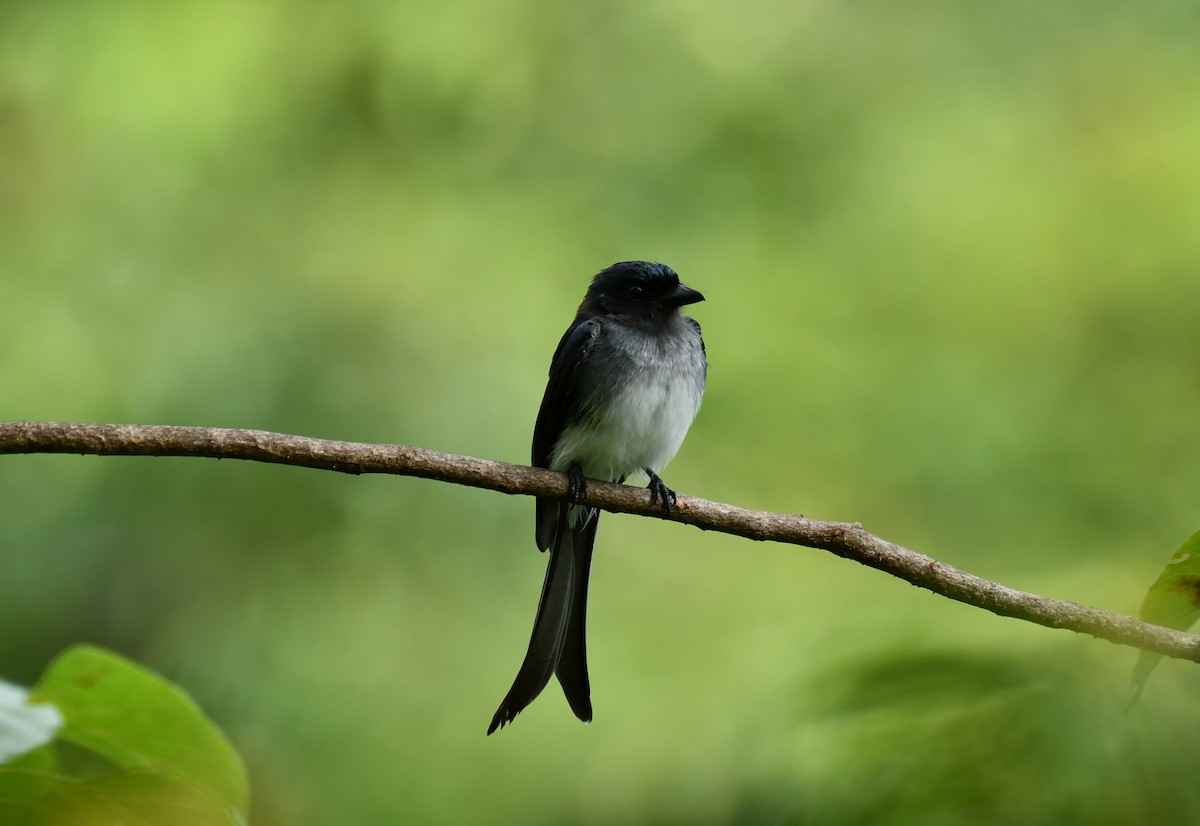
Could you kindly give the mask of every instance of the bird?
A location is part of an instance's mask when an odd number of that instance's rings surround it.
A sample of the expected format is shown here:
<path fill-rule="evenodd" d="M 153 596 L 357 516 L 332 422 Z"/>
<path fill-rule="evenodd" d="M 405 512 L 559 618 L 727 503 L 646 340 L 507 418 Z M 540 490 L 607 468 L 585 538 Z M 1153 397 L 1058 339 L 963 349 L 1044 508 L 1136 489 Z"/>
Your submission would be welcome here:
<path fill-rule="evenodd" d="M 644 473 L 651 500 L 669 514 L 678 498 L 658 474 L 680 447 L 700 407 L 707 379 L 707 355 L 699 323 L 682 313 L 680 308 L 706 300 L 700 292 L 681 283 L 677 272 L 662 263 L 627 261 L 613 264 L 593 277 L 574 319 L 561 338 L 551 360 L 548 383 L 537 416 L 532 443 L 532 465 L 568 474 L 567 499 L 536 498 L 536 546 L 550 555 L 528 649 L 515 680 L 491 720 L 487 735 L 514 721 L 556 675 L 573 713 L 586 724 L 593 718 L 586 652 L 586 616 L 589 574 L 600 510 L 586 505 L 587 479 L 624 483 L 626 479 Z"/>

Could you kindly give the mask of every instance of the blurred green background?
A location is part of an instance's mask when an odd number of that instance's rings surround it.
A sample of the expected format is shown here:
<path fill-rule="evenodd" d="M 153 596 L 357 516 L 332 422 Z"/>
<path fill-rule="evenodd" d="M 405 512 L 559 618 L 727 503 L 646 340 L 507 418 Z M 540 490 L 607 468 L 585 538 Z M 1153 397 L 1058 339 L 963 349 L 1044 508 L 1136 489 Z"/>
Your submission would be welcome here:
<path fill-rule="evenodd" d="M 662 259 L 710 299 L 695 308 L 712 362 L 705 406 L 666 478 L 679 491 L 750 507 L 862 522 L 872 532 L 1015 587 L 1131 613 L 1173 550 L 1200 525 L 1200 150 L 1200 14 L 1193 3 L 596 2 L 85 1 L 0 4 L 0 418 L 232 426 L 426 447 L 524 463 L 551 352 L 593 273 L 617 259 Z M 189 459 L 29 456 L 0 458 L 0 676 L 30 685 L 53 654 L 78 640 L 114 647 L 188 687 L 249 761 L 256 824 L 555 823 L 1119 824 L 1185 822 L 1200 815 L 1200 670 L 1164 662 L 1134 712 L 1121 714 L 1134 651 L 985 614 L 816 551 L 760 544 L 629 516 L 606 516 L 592 580 L 590 634 L 595 723 L 579 726 L 554 684 L 508 731 L 483 734 L 523 655 L 542 575 L 529 500 L 430 482 Z"/>

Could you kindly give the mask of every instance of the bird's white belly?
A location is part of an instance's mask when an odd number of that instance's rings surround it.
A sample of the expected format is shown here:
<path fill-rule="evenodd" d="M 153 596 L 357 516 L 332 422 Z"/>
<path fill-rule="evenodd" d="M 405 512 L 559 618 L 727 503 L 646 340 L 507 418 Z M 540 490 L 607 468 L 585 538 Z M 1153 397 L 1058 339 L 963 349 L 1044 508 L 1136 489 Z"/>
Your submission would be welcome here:
<path fill-rule="evenodd" d="M 702 388 L 664 360 L 654 359 L 632 371 L 606 404 L 602 403 L 603 413 L 590 415 L 565 429 L 556 444 L 550 464 L 553 469 L 564 471 L 574 464 L 579 464 L 586 477 L 617 482 L 647 469 L 659 472 L 678 450 L 700 406 Z"/>

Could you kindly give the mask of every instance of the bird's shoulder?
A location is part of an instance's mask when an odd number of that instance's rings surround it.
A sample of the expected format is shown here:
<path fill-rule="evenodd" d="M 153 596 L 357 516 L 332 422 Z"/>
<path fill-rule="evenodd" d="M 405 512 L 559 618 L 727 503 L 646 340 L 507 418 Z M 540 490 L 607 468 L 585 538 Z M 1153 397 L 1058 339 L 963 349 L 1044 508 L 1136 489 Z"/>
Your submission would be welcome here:
<path fill-rule="evenodd" d="M 686 325 L 692 330 L 693 330 L 699 342 L 702 352 L 706 353 L 706 349 L 703 338 L 701 325 L 693 318 L 689 316 L 684 316 L 683 318 Z"/>
<path fill-rule="evenodd" d="M 601 316 L 589 318 L 577 318 L 562 336 L 551 361 L 550 370 L 551 379 L 558 372 L 576 367 L 592 347 L 602 331 L 603 323 Z"/>

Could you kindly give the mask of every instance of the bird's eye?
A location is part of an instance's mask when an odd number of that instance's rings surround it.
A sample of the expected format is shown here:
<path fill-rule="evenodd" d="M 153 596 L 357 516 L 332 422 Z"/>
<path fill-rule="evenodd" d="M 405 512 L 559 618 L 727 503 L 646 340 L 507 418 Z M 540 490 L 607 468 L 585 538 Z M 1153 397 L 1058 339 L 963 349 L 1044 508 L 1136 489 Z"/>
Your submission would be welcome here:
<path fill-rule="evenodd" d="M 644 296 L 644 290 L 642 286 L 635 284 L 628 287 L 627 294 L 629 298 L 636 301 L 641 300 Z"/>

